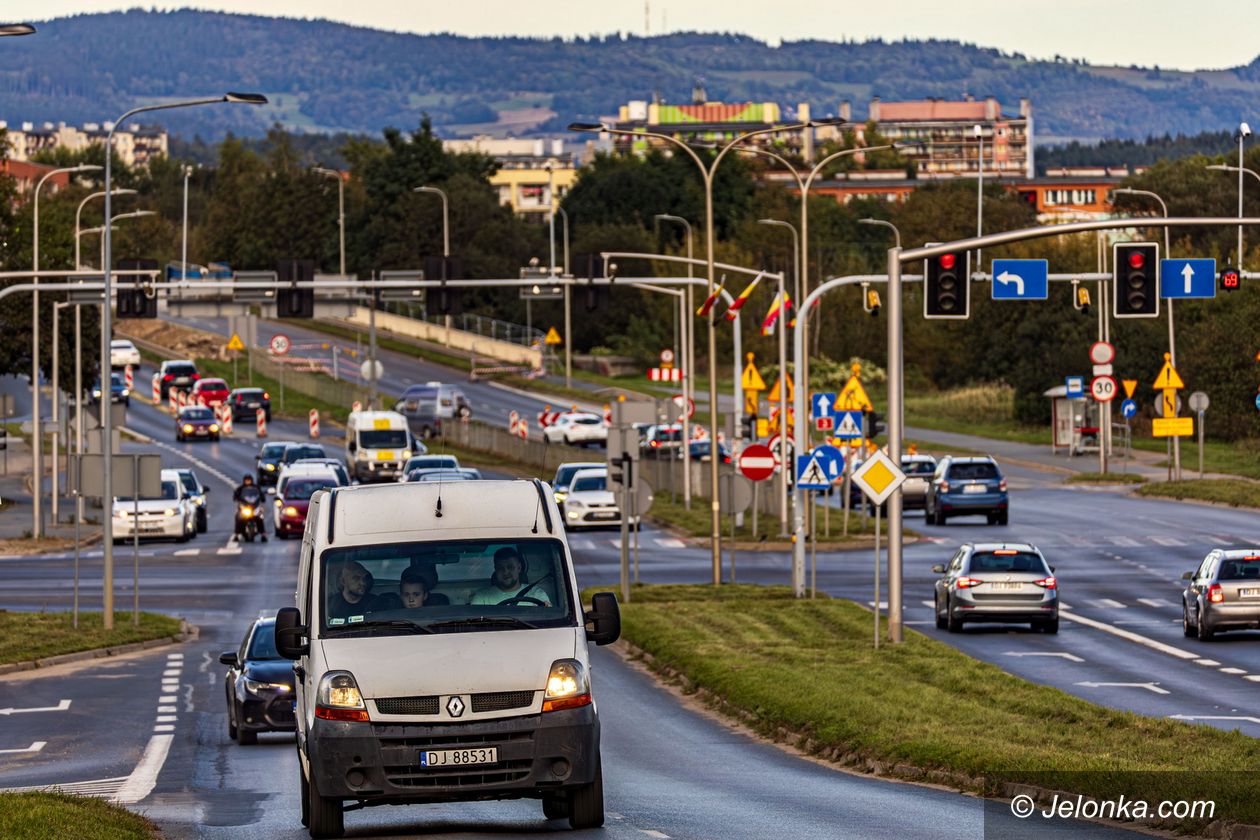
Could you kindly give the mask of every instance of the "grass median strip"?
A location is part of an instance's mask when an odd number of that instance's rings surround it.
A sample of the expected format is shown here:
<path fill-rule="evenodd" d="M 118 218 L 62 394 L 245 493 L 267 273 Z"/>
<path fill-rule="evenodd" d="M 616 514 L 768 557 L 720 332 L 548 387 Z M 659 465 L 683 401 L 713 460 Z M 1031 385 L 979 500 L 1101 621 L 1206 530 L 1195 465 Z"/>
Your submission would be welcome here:
<path fill-rule="evenodd" d="M 1237 479 L 1196 479 L 1179 481 L 1151 483 L 1139 488 L 1137 492 L 1143 496 L 1198 500 L 1226 504 L 1230 506 L 1260 508 L 1260 482 Z"/>
<path fill-rule="evenodd" d="M 1073 484 L 1142 484 L 1146 482 L 1146 478 L 1142 475 L 1131 473 L 1106 473 L 1089 472 L 1072 474 L 1064 479 L 1064 483 Z"/>
<path fill-rule="evenodd" d="M 685 685 L 765 735 L 790 741 L 812 753 L 851 765 L 907 766 L 944 774 L 957 785 L 993 795 L 1006 783 L 1023 783 L 1099 797 L 1144 796 L 1155 800 L 1214 799 L 1217 817 L 1260 824 L 1260 777 L 1248 771 L 1260 760 L 1260 741 L 1240 734 L 1106 708 L 1016 677 L 911 630 L 902 645 L 871 649 L 872 614 L 851 602 L 826 599 L 798 601 L 783 587 L 662 585 L 635 588 L 632 603 L 622 606 L 623 637 L 650 655 L 649 667 L 685 677 Z"/>
<path fill-rule="evenodd" d="M 156 826 L 146 818 L 100 799 L 52 792 L 33 792 L 29 793 L 0 793 L 0 836 L 8 840 L 44 840 L 48 838 L 73 838 L 77 840 L 152 840 L 161 836 Z"/>
<path fill-rule="evenodd" d="M 130 612 L 116 611 L 114 630 L 106 631 L 103 627 L 102 614 L 98 612 L 80 612 L 78 629 L 74 629 L 70 612 L 18 612 L 0 611 L 0 664 L 26 661 L 172 636 L 180 631 L 180 620 L 169 616 L 141 611 L 139 627 L 133 626 Z M 0 837 L 8 836 L 0 830 Z"/>

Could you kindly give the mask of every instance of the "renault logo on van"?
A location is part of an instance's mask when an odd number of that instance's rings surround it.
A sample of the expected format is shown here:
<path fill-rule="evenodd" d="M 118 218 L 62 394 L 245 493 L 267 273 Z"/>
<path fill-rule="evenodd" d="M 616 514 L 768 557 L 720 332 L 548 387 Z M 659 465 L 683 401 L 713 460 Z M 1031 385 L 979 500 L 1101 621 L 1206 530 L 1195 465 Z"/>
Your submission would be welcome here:
<path fill-rule="evenodd" d="M 446 706 L 450 717 L 460 717 L 465 709 L 465 704 L 458 695 L 451 697 Z"/>

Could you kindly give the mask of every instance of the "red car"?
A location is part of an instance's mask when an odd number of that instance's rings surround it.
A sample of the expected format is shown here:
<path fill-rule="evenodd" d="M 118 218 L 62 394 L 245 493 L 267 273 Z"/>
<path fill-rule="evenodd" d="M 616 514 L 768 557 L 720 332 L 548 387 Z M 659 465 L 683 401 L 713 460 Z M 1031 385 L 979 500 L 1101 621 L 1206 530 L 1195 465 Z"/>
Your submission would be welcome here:
<path fill-rule="evenodd" d="M 194 385 L 191 396 L 193 404 L 201 404 L 203 400 L 206 406 L 214 408 L 226 402 L 229 392 L 228 384 L 223 379 L 201 379 Z"/>
<path fill-rule="evenodd" d="M 335 476 L 295 477 L 287 481 L 283 497 L 278 497 L 276 503 L 279 509 L 275 527 L 277 537 L 284 539 L 292 535 L 300 537 L 303 533 L 310 500 L 313 494 L 318 490 L 338 487 L 338 482 Z"/>
<path fill-rule="evenodd" d="M 203 438 L 215 441 L 220 439 L 221 429 L 213 411 L 207 407 L 195 406 L 187 406 L 179 410 L 175 420 L 176 441 L 181 442 L 196 438 Z"/>

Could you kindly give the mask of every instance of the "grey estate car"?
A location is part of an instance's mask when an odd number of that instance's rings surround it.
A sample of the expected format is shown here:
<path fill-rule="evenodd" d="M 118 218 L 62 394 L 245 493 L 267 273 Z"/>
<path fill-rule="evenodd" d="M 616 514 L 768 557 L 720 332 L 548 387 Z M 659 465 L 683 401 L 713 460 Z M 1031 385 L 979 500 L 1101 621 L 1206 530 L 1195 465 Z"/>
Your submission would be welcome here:
<path fill-rule="evenodd" d="M 943 576 L 935 582 L 934 600 L 936 627 L 953 632 L 962 631 L 964 623 L 983 622 L 1010 623 L 1030 623 L 1035 630 L 1050 634 L 1058 632 L 1058 586 L 1053 567 L 1049 566 L 1039 549 L 1028 543 L 978 543 L 961 545 L 948 563 L 933 566 L 933 571 Z"/>

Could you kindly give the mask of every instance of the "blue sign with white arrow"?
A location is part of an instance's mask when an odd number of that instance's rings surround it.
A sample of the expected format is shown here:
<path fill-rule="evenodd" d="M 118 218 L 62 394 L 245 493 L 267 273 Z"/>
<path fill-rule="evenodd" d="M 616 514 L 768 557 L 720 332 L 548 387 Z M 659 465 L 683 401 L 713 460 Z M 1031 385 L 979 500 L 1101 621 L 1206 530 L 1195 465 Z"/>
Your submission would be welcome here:
<path fill-rule="evenodd" d="M 1083 398 L 1084 394 L 1084 377 L 1080 376 L 1068 376 L 1065 380 L 1066 391 L 1065 396 L 1069 399 Z"/>
<path fill-rule="evenodd" d="M 1132 398 L 1123 400 L 1121 407 L 1121 413 L 1126 418 L 1132 418 L 1137 412 L 1137 404 Z"/>
<path fill-rule="evenodd" d="M 843 451 L 837 447 L 825 444 L 814 448 L 813 454 L 823 462 L 824 470 L 829 480 L 834 483 L 844 475 L 845 457 Z"/>
<path fill-rule="evenodd" d="M 863 424 L 862 411 L 842 411 L 835 413 L 835 421 L 834 428 L 831 433 L 833 437 L 845 440 L 861 439 L 864 435 L 862 430 Z"/>
<path fill-rule="evenodd" d="M 1039 259 L 997 259 L 992 262 L 992 300 L 1048 300 L 1048 261 Z"/>
<path fill-rule="evenodd" d="M 813 393 L 811 396 L 811 412 L 814 419 L 831 416 L 836 402 L 836 395 L 833 393 Z"/>
<path fill-rule="evenodd" d="M 1216 260 L 1211 258 L 1200 259 L 1163 259 L 1160 263 L 1160 294 L 1163 299 L 1181 299 L 1214 298 L 1216 294 Z"/>

